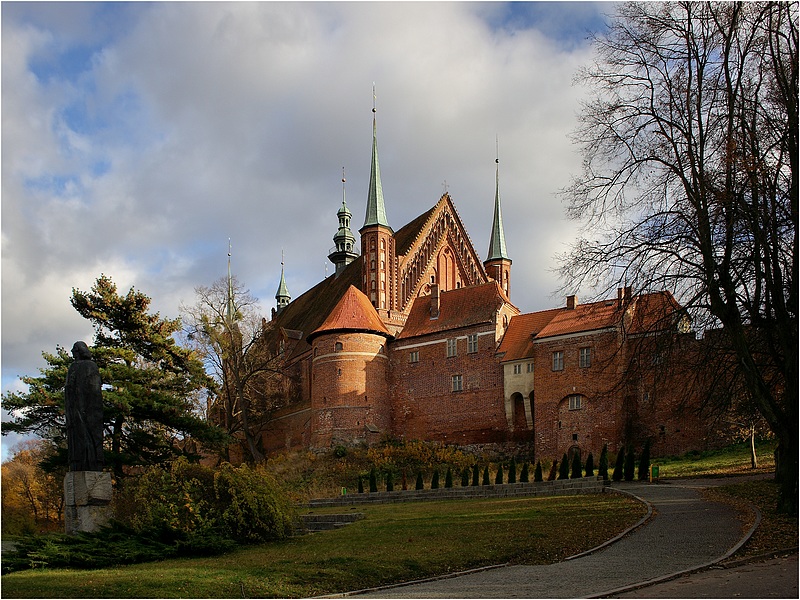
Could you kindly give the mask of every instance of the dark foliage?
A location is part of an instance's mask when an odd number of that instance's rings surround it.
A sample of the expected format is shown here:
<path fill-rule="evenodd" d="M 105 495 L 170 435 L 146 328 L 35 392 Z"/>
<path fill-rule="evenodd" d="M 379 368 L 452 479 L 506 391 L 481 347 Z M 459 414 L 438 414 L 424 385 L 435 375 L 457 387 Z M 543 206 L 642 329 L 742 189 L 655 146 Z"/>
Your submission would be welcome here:
<path fill-rule="evenodd" d="M 618 482 L 623 480 L 624 472 L 624 467 L 625 455 L 624 448 L 620 447 L 618 451 L 612 476 L 613 482 Z"/>
<path fill-rule="evenodd" d="M 602 477 L 604 481 L 608 481 L 609 477 L 608 472 L 608 451 L 607 444 L 604 444 L 601 453 L 599 463 L 598 471 L 598 475 Z"/>
<path fill-rule="evenodd" d="M 558 479 L 569 479 L 569 470 L 570 464 L 569 466 L 568 458 L 566 453 L 564 453 L 559 467 L 558 475 Z"/>
<path fill-rule="evenodd" d="M 632 445 L 628 447 L 627 455 L 625 455 L 624 470 L 624 477 L 625 481 L 633 481 L 635 474 L 635 453 Z"/>
<path fill-rule="evenodd" d="M 594 461 L 592 453 L 589 453 L 586 463 L 585 468 L 585 477 L 594 477 Z"/>

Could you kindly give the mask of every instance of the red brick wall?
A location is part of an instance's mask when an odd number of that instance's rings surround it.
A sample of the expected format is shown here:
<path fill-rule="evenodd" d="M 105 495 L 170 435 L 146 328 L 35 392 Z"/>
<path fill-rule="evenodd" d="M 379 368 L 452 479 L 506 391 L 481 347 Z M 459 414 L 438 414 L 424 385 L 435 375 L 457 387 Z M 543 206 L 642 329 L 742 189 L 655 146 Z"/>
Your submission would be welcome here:
<path fill-rule="evenodd" d="M 400 341 L 392 345 L 391 368 L 394 432 L 396 436 L 409 439 L 436 440 L 448 443 L 469 444 L 505 441 L 509 433 L 504 411 L 502 367 L 495 357 L 495 327 L 488 324 L 440 334 L 434 334 Z M 466 334 L 478 334 L 478 353 L 468 353 Z M 452 375 L 461 374 L 463 391 L 452 392 Z M 456 357 L 447 357 L 447 338 L 456 340 Z M 419 362 L 410 362 L 411 351 L 419 352 Z"/>
<path fill-rule="evenodd" d="M 333 333 L 317 336 L 312 343 L 313 361 L 311 392 L 311 430 L 310 445 L 314 448 L 325 448 L 339 443 L 349 444 L 359 440 L 368 441 L 381 433 L 368 433 L 372 431 L 391 432 L 391 413 L 388 383 L 388 354 L 386 350 L 386 340 L 383 336 L 366 333 Z M 336 349 L 337 342 L 342 344 L 341 350 Z"/>

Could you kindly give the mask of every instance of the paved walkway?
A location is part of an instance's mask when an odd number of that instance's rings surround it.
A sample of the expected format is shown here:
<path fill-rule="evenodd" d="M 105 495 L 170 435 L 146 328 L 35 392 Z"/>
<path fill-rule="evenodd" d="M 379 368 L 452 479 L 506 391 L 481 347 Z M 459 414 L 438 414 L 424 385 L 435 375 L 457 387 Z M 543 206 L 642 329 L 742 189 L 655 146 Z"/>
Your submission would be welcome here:
<path fill-rule="evenodd" d="M 629 587 L 707 565 L 723 558 L 742 541 L 746 533 L 734 510 L 724 504 L 703 500 L 699 489 L 705 485 L 701 480 L 658 484 L 622 483 L 614 486 L 644 499 L 652 505 L 654 514 L 647 523 L 608 547 L 589 555 L 550 565 L 536 566 L 507 566 L 454 577 L 371 591 L 360 596 L 383 598 L 569 598 L 603 597 L 621 593 Z M 642 595 L 650 597 L 648 588 Z"/>

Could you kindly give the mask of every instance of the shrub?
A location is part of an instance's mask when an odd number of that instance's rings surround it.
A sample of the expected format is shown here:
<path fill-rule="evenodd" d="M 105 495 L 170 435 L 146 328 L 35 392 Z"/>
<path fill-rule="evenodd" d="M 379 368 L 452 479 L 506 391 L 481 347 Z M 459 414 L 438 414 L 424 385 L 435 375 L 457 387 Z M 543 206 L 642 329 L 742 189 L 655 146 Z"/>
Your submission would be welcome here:
<path fill-rule="evenodd" d="M 479 468 L 477 464 L 475 464 L 474 466 L 473 464 L 472 479 L 472 486 L 478 486 L 479 484 Z"/>
<path fill-rule="evenodd" d="M 648 438 L 646 441 L 640 457 L 638 472 L 638 480 L 645 481 L 649 479 L 650 459 L 650 441 Z"/>
<path fill-rule="evenodd" d="M 470 471 L 468 467 L 466 467 L 462 470 L 461 477 L 461 487 L 465 487 L 469 486 L 470 475 Z"/>
<path fill-rule="evenodd" d="M 623 477 L 623 472 L 625 455 L 624 448 L 619 448 L 616 458 L 615 465 L 612 476 L 613 481 L 617 482 L 622 481 Z"/>
<path fill-rule="evenodd" d="M 520 476 L 520 482 L 523 483 L 528 483 L 529 481 L 529 466 L 527 462 L 526 461 L 523 465 L 522 470 Z"/>
<path fill-rule="evenodd" d="M 358 493 L 360 494 L 364 493 L 363 479 L 360 475 L 358 478 Z"/>
<path fill-rule="evenodd" d="M 561 462 L 558 473 L 558 479 L 569 479 L 569 466 L 568 459 L 566 453 L 564 453 Z"/>
<path fill-rule="evenodd" d="M 431 485 L 431 489 L 438 489 L 439 487 L 439 470 L 435 469 L 432 476 Z"/>
<path fill-rule="evenodd" d="M 499 464 L 495 479 L 495 484 L 499 485 L 503 484 L 504 480 L 504 475 L 503 468 L 502 464 Z"/>
<path fill-rule="evenodd" d="M 385 483 L 386 487 L 386 491 L 389 492 L 394 491 L 393 476 L 391 470 L 386 473 Z"/>
<path fill-rule="evenodd" d="M 483 476 L 482 485 L 490 485 L 490 477 L 489 468 L 487 464 L 484 469 Z"/>
<path fill-rule="evenodd" d="M 558 464 L 558 460 L 554 460 L 549 473 L 548 477 L 548 481 L 552 481 L 556 479 L 556 477 L 558 470 L 559 466 Z"/>
<path fill-rule="evenodd" d="M 624 477 L 625 481 L 633 481 L 635 473 L 635 455 L 634 450 L 632 445 L 628 447 L 628 451 L 625 457 L 624 468 Z"/>
<path fill-rule="evenodd" d="M 608 451 L 607 444 L 604 444 L 601 453 L 599 461 L 598 475 L 602 477 L 604 481 L 608 481 L 609 478 L 608 473 Z"/>
<path fill-rule="evenodd" d="M 516 483 L 516 460 L 512 457 L 509 467 L 508 483 L 511 484 Z"/>
<path fill-rule="evenodd" d="M 348 452 L 346 447 L 342 445 L 338 445 L 333 449 L 333 453 L 334 457 L 338 458 L 342 458 L 346 457 Z"/>
<path fill-rule="evenodd" d="M 543 477 L 542 468 L 540 460 L 537 460 L 537 461 L 534 474 L 534 482 L 539 482 L 543 481 Z"/>
<path fill-rule="evenodd" d="M 575 479 L 582 477 L 582 466 L 581 461 L 580 454 L 576 451 L 573 456 L 571 467 L 571 478 Z"/>
<path fill-rule="evenodd" d="M 453 486 L 453 480 L 451 468 L 448 465 L 448 467 L 445 478 L 445 488 L 452 488 Z"/>
<path fill-rule="evenodd" d="M 421 471 L 420 470 L 417 474 L 415 489 L 418 490 L 423 490 L 424 488 L 424 484 L 423 475 Z"/>
<path fill-rule="evenodd" d="M 585 466 L 585 477 L 594 477 L 594 461 L 592 453 L 589 453 Z"/>
<path fill-rule="evenodd" d="M 374 467 L 370 470 L 369 479 L 369 489 L 370 493 L 377 493 L 377 477 L 375 468 Z"/>

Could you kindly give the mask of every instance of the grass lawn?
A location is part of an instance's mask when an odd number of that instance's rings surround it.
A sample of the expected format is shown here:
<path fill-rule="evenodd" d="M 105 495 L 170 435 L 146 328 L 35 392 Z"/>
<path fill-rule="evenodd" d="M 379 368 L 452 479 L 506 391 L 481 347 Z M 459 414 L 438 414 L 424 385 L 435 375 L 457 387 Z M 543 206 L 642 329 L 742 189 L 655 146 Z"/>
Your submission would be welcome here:
<path fill-rule="evenodd" d="M 35 569 L 2 576 L 2 596 L 6 598 L 36 597 L 43 598 L 139 598 L 304 597 L 359 589 L 500 563 L 547 564 L 598 545 L 638 521 L 645 511 L 640 504 L 617 493 L 551 498 L 516 498 L 422 502 L 358 507 L 367 518 L 337 530 L 293 538 L 283 542 L 245 548 L 226 555 L 204 559 L 179 559 L 91 571 Z"/>
<path fill-rule="evenodd" d="M 651 463 L 659 466 L 659 478 L 684 477 L 715 477 L 761 473 L 774 473 L 774 451 L 777 444 L 773 439 L 756 443 L 756 454 L 758 462 L 758 469 L 751 470 L 749 442 L 738 443 L 719 450 L 714 450 L 698 453 L 691 453 L 677 457 L 653 458 Z"/>

